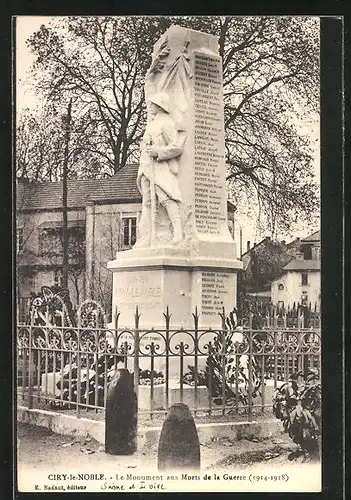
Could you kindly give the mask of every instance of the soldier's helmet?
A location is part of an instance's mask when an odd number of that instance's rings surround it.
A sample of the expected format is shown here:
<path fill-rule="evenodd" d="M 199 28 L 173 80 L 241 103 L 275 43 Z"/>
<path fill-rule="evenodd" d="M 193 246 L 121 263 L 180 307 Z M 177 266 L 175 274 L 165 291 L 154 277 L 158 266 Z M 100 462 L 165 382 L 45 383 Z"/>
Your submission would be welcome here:
<path fill-rule="evenodd" d="M 170 113 L 171 109 L 171 105 L 169 96 L 167 93 L 163 92 L 157 92 L 148 99 L 150 103 L 151 102 L 155 104 L 161 108 L 168 113 Z"/>

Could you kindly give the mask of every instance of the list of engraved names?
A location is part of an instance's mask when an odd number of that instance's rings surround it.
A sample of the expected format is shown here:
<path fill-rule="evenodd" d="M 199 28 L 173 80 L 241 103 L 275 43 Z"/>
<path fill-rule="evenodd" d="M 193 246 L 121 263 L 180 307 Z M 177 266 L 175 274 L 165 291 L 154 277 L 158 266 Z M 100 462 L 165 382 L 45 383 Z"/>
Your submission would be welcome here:
<path fill-rule="evenodd" d="M 224 168 L 224 149 L 223 145 L 224 131 L 224 122 L 222 100 L 221 58 L 212 57 L 206 54 L 194 52 L 194 126 L 195 152 L 194 157 L 195 179 L 195 220 L 198 231 L 209 234 L 219 234 L 225 218 L 223 211 L 223 199 L 225 195 L 224 182 L 225 173 Z"/>
<path fill-rule="evenodd" d="M 224 305 L 226 296 L 228 296 L 228 282 L 230 275 L 226 273 L 216 272 L 202 272 L 202 315 L 217 315 L 222 312 L 222 309 Z"/>

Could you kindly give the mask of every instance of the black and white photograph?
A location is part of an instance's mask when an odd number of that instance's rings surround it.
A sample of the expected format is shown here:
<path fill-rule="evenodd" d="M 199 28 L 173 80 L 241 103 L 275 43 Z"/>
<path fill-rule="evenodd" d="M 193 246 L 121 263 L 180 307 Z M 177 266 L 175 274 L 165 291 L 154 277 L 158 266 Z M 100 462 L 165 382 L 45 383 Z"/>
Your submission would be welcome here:
<path fill-rule="evenodd" d="M 15 379 L 17 428 L 16 433 L 17 488 L 19 492 L 147 493 L 188 492 L 321 492 L 322 483 L 322 362 L 321 259 L 320 16 L 28 16 L 15 16 L 15 78 L 14 83 L 16 280 Z"/>

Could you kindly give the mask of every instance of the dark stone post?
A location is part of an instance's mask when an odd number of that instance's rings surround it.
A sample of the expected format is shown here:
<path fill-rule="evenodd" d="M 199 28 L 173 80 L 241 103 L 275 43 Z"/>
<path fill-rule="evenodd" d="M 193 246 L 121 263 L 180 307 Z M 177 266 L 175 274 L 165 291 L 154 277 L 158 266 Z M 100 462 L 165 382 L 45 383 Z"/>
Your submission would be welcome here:
<path fill-rule="evenodd" d="M 129 455 L 134 453 L 137 448 L 137 400 L 133 382 L 133 378 L 128 369 L 117 369 L 109 385 L 107 394 L 105 414 L 105 452 L 114 455 Z"/>
<path fill-rule="evenodd" d="M 179 469 L 196 470 L 200 468 L 200 447 L 199 440 L 195 423 L 188 406 L 182 403 L 177 403 L 172 405 L 164 422 L 160 437 L 158 451 L 158 470 L 166 470 Z"/>

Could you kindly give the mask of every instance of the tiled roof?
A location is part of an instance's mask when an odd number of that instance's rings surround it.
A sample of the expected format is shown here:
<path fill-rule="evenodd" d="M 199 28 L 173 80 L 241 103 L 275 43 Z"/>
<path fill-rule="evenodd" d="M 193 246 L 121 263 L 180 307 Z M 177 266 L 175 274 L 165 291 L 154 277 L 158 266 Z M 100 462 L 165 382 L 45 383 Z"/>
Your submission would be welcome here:
<path fill-rule="evenodd" d="M 115 176 L 104 179 L 85 179 L 69 180 L 67 184 L 68 190 L 68 207 L 75 208 L 83 208 L 91 202 L 99 203 L 106 202 L 121 202 L 127 200 L 141 202 L 141 196 L 136 185 L 136 181 L 138 168 L 138 164 L 130 164 L 122 168 Z M 16 187 L 16 202 L 17 210 L 23 210 L 58 209 L 62 207 L 62 182 L 28 183 L 19 182 Z"/>
<path fill-rule="evenodd" d="M 296 238 L 290 242 L 286 244 L 287 248 L 290 249 L 294 249 L 295 247 L 299 247 L 301 244 L 301 239 L 298 237 Z"/>
<path fill-rule="evenodd" d="M 80 179 L 68 181 L 68 207 L 75 208 L 83 208 L 91 202 L 99 204 L 104 202 L 109 203 L 126 201 L 141 202 L 141 196 L 137 187 L 136 183 L 138 168 L 138 164 L 129 164 L 119 171 L 115 176 L 104 179 Z M 16 188 L 16 202 L 17 210 L 23 210 L 58 209 L 62 208 L 62 182 L 28 183 L 18 182 Z M 228 212 L 236 210 L 236 206 L 228 200 L 227 205 Z"/>
<path fill-rule="evenodd" d="M 264 239 L 259 242 L 255 244 L 250 248 L 243 253 L 241 257 L 245 256 L 247 254 L 251 254 L 253 250 L 265 243 L 266 244 L 271 242 L 271 239 L 269 237 L 265 237 Z"/>
<path fill-rule="evenodd" d="M 307 237 L 302 240 L 304 242 L 309 242 L 320 241 L 320 230 L 316 231 Z"/>
<path fill-rule="evenodd" d="M 283 271 L 306 271 L 310 270 L 312 271 L 316 271 L 320 270 L 321 266 L 320 265 L 320 260 L 311 260 L 295 259 L 297 260 L 293 260 L 286 265 L 283 269 Z"/>

